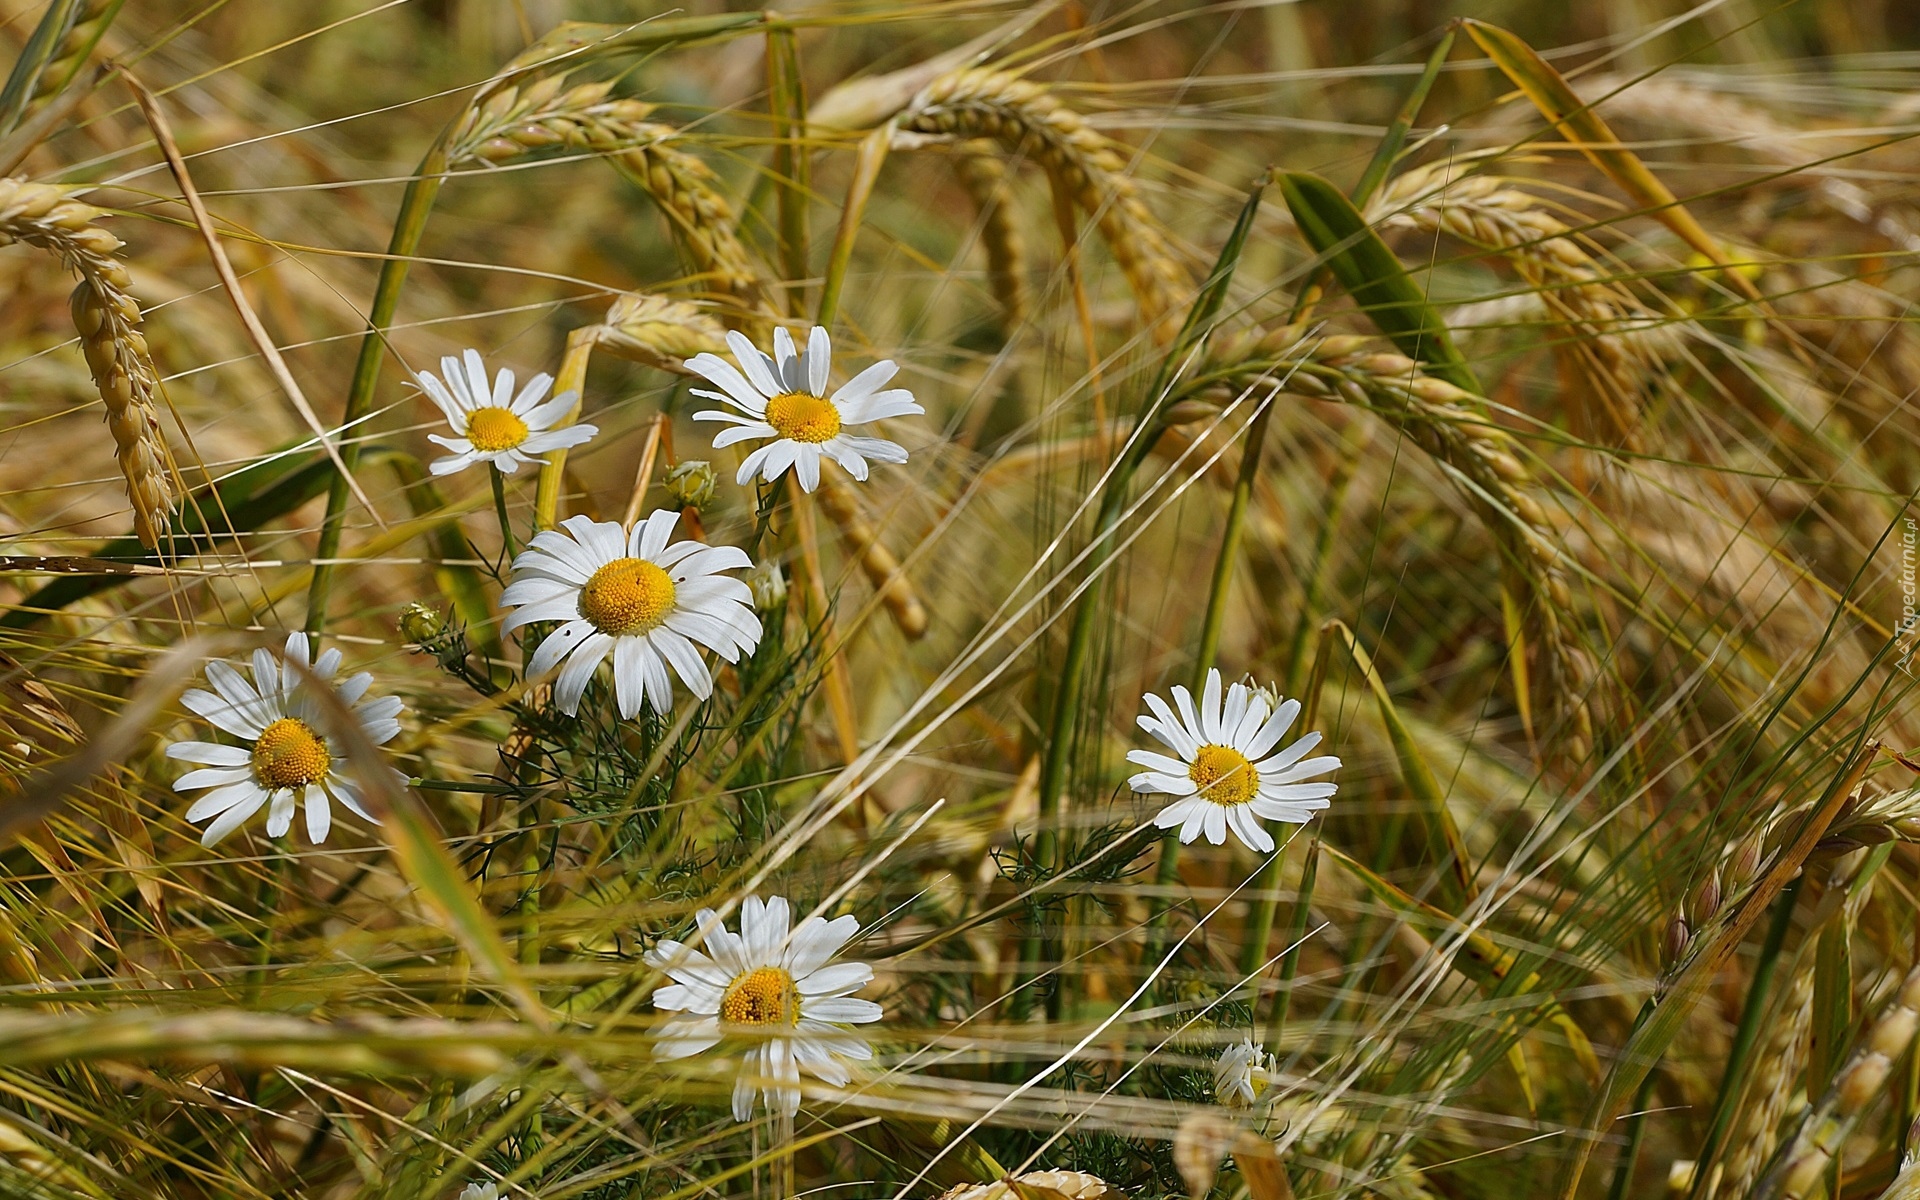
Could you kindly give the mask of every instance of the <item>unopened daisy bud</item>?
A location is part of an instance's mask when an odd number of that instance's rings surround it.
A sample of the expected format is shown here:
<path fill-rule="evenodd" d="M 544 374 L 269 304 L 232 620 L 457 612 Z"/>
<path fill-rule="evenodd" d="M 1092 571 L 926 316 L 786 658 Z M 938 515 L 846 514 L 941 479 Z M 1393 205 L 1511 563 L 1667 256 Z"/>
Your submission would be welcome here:
<path fill-rule="evenodd" d="M 399 618 L 398 627 L 403 636 L 416 645 L 424 646 L 434 641 L 446 632 L 446 623 L 443 613 L 424 603 L 416 601 L 408 604 Z"/>
<path fill-rule="evenodd" d="M 1709 872 L 1696 892 L 1692 907 L 1695 917 L 1703 924 L 1710 922 L 1718 912 L 1722 898 L 1722 890 L 1719 872 L 1717 868 Z"/>
<path fill-rule="evenodd" d="M 1684 916 L 1676 915 L 1667 928 L 1665 941 L 1668 958 L 1676 961 L 1683 956 L 1691 940 L 1691 930 Z"/>
<path fill-rule="evenodd" d="M 688 460 L 673 468 L 666 476 L 664 486 L 669 498 L 669 506 L 682 509 L 702 510 L 713 498 L 716 486 L 716 474 L 711 464 L 704 460 Z"/>
<path fill-rule="evenodd" d="M 754 608 L 762 612 L 772 612 L 784 608 L 787 592 L 787 585 L 779 565 L 771 561 L 762 561 L 748 574 L 745 580 L 752 592 Z"/>

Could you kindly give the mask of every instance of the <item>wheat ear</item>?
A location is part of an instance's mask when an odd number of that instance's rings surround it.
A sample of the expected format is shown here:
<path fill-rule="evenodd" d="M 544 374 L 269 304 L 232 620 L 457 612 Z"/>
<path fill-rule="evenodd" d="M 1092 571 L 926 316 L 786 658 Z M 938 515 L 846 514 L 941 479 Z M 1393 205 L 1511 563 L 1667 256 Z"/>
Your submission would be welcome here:
<path fill-rule="evenodd" d="M 1536 653 L 1535 695 L 1545 698 L 1549 711 L 1568 721 L 1557 742 L 1567 759 L 1580 761 L 1592 747 L 1592 721 L 1588 693 L 1594 679 L 1593 660 L 1579 640 L 1565 568 L 1572 558 L 1535 492 L 1540 489 L 1511 435 L 1478 411 L 1484 402 L 1458 386 L 1424 373 L 1417 362 L 1399 354 L 1374 351 L 1372 339 L 1347 335 L 1301 340 L 1298 328 L 1286 327 L 1257 339 L 1225 338 L 1173 399 L 1224 391 L 1230 395 L 1263 382 L 1294 394 L 1341 401 L 1374 411 L 1400 428 L 1438 464 L 1480 514 L 1502 552 L 1507 575 L 1522 587 L 1521 600 Z"/>
<path fill-rule="evenodd" d="M 865 576 L 880 596 L 884 606 L 900 631 L 909 639 L 918 640 L 928 629 L 928 614 L 896 557 L 881 543 L 877 532 L 862 513 L 852 492 L 836 480 L 823 477 L 818 495 L 822 506 L 839 529 L 850 553 L 858 560 Z"/>
<path fill-rule="evenodd" d="M 1768 1039 L 1757 1060 L 1757 1069 L 1739 1129 L 1733 1139 L 1716 1187 L 1707 1194 L 1747 1197 L 1759 1173 L 1777 1146 L 1780 1126 L 1806 1061 L 1813 994 L 1815 956 L 1810 950 L 1802 953 L 1770 1027 Z"/>
<path fill-rule="evenodd" d="M 684 360 L 704 352 L 721 353 L 726 350 L 725 329 L 717 320 L 696 305 L 678 299 L 646 293 L 623 293 L 612 303 L 595 339 L 595 346 L 614 355 L 672 372 L 685 374 Z"/>
<path fill-rule="evenodd" d="M 968 149 L 955 156 L 956 173 L 980 213 L 982 245 L 988 260 L 988 279 L 993 295 L 1001 307 L 1003 324 L 1009 329 L 1021 323 L 1030 311 L 1030 299 L 1026 278 L 1027 246 L 1018 225 L 1004 162 L 996 155 Z"/>
<path fill-rule="evenodd" d="M 1645 334 L 1662 329 L 1659 318 L 1607 275 L 1566 224 L 1544 211 L 1535 197 L 1492 175 L 1459 177 L 1457 167 L 1439 165 L 1403 174 L 1377 197 L 1369 212 L 1385 228 L 1403 228 L 1425 233 L 1443 232 L 1504 259 L 1535 292 L 1559 330 L 1553 346 L 1557 357 L 1585 387 L 1573 389 L 1574 396 L 1588 400 L 1598 415 L 1576 407 L 1573 414 L 1583 436 L 1605 436 L 1620 446 L 1633 447 L 1639 442 L 1643 396 L 1662 378 L 1660 356 L 1650 351 Z"/>
<path fill-rule="evenodd" d="M 154 403 L 159 393 L 159 377 L 141 328 L 142 314 L 129 292 L 128 268 L 114 255 L 124 243 L 95 223 L 105 212 L 70 197 L 65 189 L 16 179 L 0 179 L 0 245 L 20 241 L 50 250 L 82 278 L 70 297 L 70 307 L 84 354 L 107 411 L 107 419 L 132 506 L 135 530 L 143 545 L 157 550 L 173 509 L 174 493 L 168 469 L 169 458 Z"/>
<path fill-rule="evenodd" d="M 563 77 L 555 76 L 522 86 L 503 86 L 478 100 L 447 141 L 449 168 L 501 163 L 554 146 L 578 146 L 606 156 L 652 198 L 669 221 L 678 244 L 695 269 L 710 280 L 714 288 L 753 310 L 767 309 L 769 285 L 737 235 L 737 215 L 712 171 L 701 159 L 673 144 L 684 136 L 676 127 L 648 120 L 654 107 L 642 101 L 610 96 L 610 83 L 594 83 L 565 88 Z"/>
<path fill-rule="evenodd" d="M 898 119 L 899 128 L 913 132 L 963 138 L 993 138 L 1011 153 L 1030 153 L 1068 196 L 1094 219 L 1112 255 L 1126 277 L 1146 320 L 1164 336 L 1171 336 L 1170 322 L 1177 320 L 1193 290 L 1191 278 L 1174 251 L 1171 235 L 1143 202 L 1114 143 L 1087 125 L 1080 115 L 1058 101 L 1043 86 L 999 70 L 969 69 L 944 76 L 931 83 Z"/>
<path fill-rule="evenodd" d="M 1817 1192 L 1851 1132 L 1872 1102 L 1882 1097 L 1894 1064 L 1913 1044 L 1920 1027 L 1920 965 L 1909 971 L 1896 995 L 1881 1012 L 1817 1104 L 1808 1111 L 1791 1143 L 1775 1156 L 1773 1163 L 1752 1194 L 1755 1200 L 1803 1200 Z"/>

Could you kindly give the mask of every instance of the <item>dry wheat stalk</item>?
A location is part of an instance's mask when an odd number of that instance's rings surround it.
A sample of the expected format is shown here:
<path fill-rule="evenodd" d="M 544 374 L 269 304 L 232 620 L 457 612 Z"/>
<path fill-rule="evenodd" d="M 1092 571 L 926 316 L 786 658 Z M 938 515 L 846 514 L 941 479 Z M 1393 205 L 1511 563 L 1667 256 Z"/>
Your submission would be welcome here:
<path fill-rule="evenodd" d="M 974 202 L 981 219 L 981 242 L 987 256 L 989 285 L 1002 310 L 1004 327 L 1011 328 L 1022 322 L 1031 308 L 1026 278 L 1027 245 L 1015 217 L 1012 192 L 1008 185 L 1006 165 L 998 156 L 969 149 L 955 156 L 956 174 Z"/>
<path fill-rule="evenodd" d="M 167 448 L 160 430 L 155 402 L 161 383 L 141 328 L 141 310 L 128 292 L 128 268 L 114 254 L 124 243 L 95 223 L 105 212 L 72 198 L 62 188 L 15 179 L 0 179 L 0 246 L 21 240 L 51 251 L 82 278 L 69 301 L 86 360 L 107 411 L 107 419 L 132 506 L 135 530 L 143 545 L 156 550 L 168 524 L 174 501 Z"/>
<path fill-rule="evenodd" d="M 1097 1177 L 1083 1172 L 1063 1170 L 1029 1172 L 1009 1179 L 979 1184 L 959 1184 L 940 1195 L 937 1200 L 1019 1200 L 1032 1196 L 1060 1197 L 1066 1200 L 1107 1200 L 1125 1195 Z"/>
<path fill-rule="evenodd" d="M 1897 994 L 1881 1012 L 1817 1104 L 1803 1118 L 1795 1138 L 1775 1159 L 1753 1194 L 1754 1200 L 1802 1200 L 1819 1190 L 1828 1171 L 1855 1125 L 1875 1100 L 1881 1098 L 1895 1061 L 1911 1047 L 1920 1028 L 1920 965 L 1906 975 Z"/>
<path fill-rule="evenodd" d="M 684 136 L 676 127 L 648 120 L 654 106 L 637 100 L 609 96 L 611 83 L 590 83 L 563 89 L 564 77 L 555 76 L 522 86 L 507 85 L 482 97 L 448 135 L 448 168 L 498 163 L 553 146 L 579 146 L 610 157 L 618 168 L 651 196 L 671 224 L 677 241 L 696 270 L 707 277 L 715 288 L 754 310 L 767 308 L 767 282 L 736 233 L 738 218 L 712 170 L 699 158 L 672 144 Z"/>
<path fill-rule="evenodd" d="M 901 130 L 962 138 L 993 138 L 1009 151 L 1029 153 L 1046 169 L 1053 182 L 1094 218 L 1113 256 L 1127 278 L 1146 321 L 1167 337 L 1192 293 L 1192 279 L 1176 255 L 1170 234 L 1142 201 L 1116 146 L 1040 85 L 1003 71 L 970 68 L 944 76 L 931 83 L 897 120 Z"/>
<path fill-rule="evenodd" d="M 1572 559 L 1536 494 L 1539 485 L 1523 462 L 1512 436 L 1479 412 L 1481 401 L 1457 386 L 1422 372 L 1418 363 L 1399 354 L 1374 352 L 1369 337 L 1341 336 L 1302 340 L 1296 327 L 1286 327 L 1258 339 L 1222 338 L 1182 391 L 1188 395 L 1212 392 L 1223 387 L 1236 391 L 1262 379 L 1278 383 L 1289 393 L 1347 402 L 1376 412 L 1395 424 L 1434 459 L 1477 509 L 1502 551 L 1507 575 L 1522 590 L 1518 597 L 1537 653 L 1532 692 L 1555 714 L 1568 720 L 1557 744 L 1565 759 L 1579 762 L 1593 746 L 1588 692 L 1595 675 L 1591 657 L 1579 640 L 1565 567 Z"/>
<path fill-rule="evenodd" d="M 616 356 L 677 373 L 685 373 L 684 360 L 704 352 L 719 353 L 726 352 L 725 329 L 718 321 L 694 304 L 664 296 L 642 293 L 625 293 L 616 298 L 596 336 L 595 345 Z"/>
<path fill-rule="evenodd" d="M 1558 329 L 1554 352 L 1585 385 L 1585 397 L 1604 419 L 1575 408 L 1583 436 L 1608 436 L 1618 444 L 1631 447 L 1639 443 L 1641 398 L 1662 379 L 1659 347 L 1647 343 L 1661 331 L 1660 320 L 1624 288 L 1612 282 L 1564 223 L 1541 209 L 1538 199 L 1496 176 L 1461 176 L 1454 165 L 1438 164 L 1401 175 L 1370 205 L 1370 215 L 1385 228 L 1403 228 L 1425 233 L 1443 232 L 1504 258 L 1536 293 Z"/>

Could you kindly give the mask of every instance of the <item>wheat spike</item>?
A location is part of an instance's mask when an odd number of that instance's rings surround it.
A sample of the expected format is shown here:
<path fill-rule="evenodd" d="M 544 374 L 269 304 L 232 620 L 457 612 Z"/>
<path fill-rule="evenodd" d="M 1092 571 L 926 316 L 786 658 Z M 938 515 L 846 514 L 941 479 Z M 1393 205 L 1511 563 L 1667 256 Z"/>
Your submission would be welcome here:
<path fill-rule="evenodd" d="M 757 311 L 768 308 L 768 284 L 735 231 L 739 221 L 715 174 L 702 160 L 673 144 L 683 136 L 678 128 L 649 120 L 652 104 L 609 95 L 611 83 L 590 83 L 563 89 L 564 77 L 555 76 L 522 86 L 505 86 L 478 99 L 447 140 L 449 169 L 485 163 L 498 164 L 549 147 L 573 144 L 610 157 L 621 171 L 649 194 L 669 221 L 679 245 L 696 270 L 708 278 L 716 290 Z"/>
<path fill-rule="evenodd" d="M 685 373 L 684 360 L 703 352 L 720 353 L 726 352 L 725 329 L 718 321 L 694 304 L 668 297 L 643 293 L 623 293 L 612 303 L 596 338 L 596 346 L 619 357 L 678 373 Z"/>
<path fill-rule="evenodd" d="M 124 243 L 95 223 L 105 212 L 72 198 L 62 188 L 15 179 L 0 179 L 0 245 L 21 241 L 50 250 L 82 278 L 69 300 L 84 355 L 107 411 L 107 419 L 132 506 L 135 530 L 143 545 L 157 550 L 175 504 L 167 448 L 160 430 L 155 401 L 160 389 L 159 377 L 141 328 L 142 314 L 128 291 L 129 274 L 115 253 Z"/>
<path fill-rule="evenodd" d="M 1595 675 L 1592 659 L 1577 636 L 1565 566 L 1572 558 L 1535 494 L 1539 485 L 1521 459 L 1511 435 L 1477 411 L 1478 399 L 1455 385 L 1422 372 L 1417 362 L 1398 354 L 1375 352 L 1366 337 L 1342 336 L 1300 340 L 1298 328 L 1286 327 L 1256 340 L 1224 338 L 1174 401 L 1188 395 L 1279 384 L 1286 392 L 1347 402 L 1376 412 L 1398 426 L 1457 480 L 1501 548 L 1508 573 L 1523 589 L 1521 600 L 1537 651 L 1536 694 L 1569 723 L 1557 741 L 1567 759 L 1578 762 L 1592 748 L 1592 719 L 1587 694 Z"/>
<path fill-rule="evenodd" d="M 1911 1047 L 1920 1028 L 1920 965 L 1909 971 L 1895 996 L 1880 1013 L 1817 1104 L 1808 1111 L 1791 1143 L 1779 1154 L 1752 1194 L 1756 1200 L 1803 1200 L 1820 1189 L 1826 1173 L 1867 1108 L 1881 1097 L 1895 1061 Z"/>
<path fill-rule="evenodd" d="M 1015 216 L 1005 163 L 993 154 L 968 150 L 955 157 L 956 172 L 981 215 L 981 242 L 987 256 L 989 285 L 1001 308 L 1004 327 L 1011 328 L 1022 322 L 1031 308 L 1026 278 L 1027 248 Z"/>
<path fill-rule="evenodd" d="M 1780 1126 L 1806 1061 L 1813 995 L 1815 954 L 1803 952 L 1781 1000 L 1766 1043 L 1757 1060 L 1757 1069 L 1738 1130 L 1730 1142 L 1724 1170 L 1719 1173 L 1718 1187 L 1708 1194 L 1745 1197 L 1776 1147 Z"/>
<path fill-rule="evenodd" d="M 1167 338 L 1192 291 L 1192 279 L 1174 252 L 1171 236 L 1143 202 L 1114 143 L 1087 125 L 1081 116 L 1055 99 L 1043 86 L 995 69 L 967 69 L 943 76 L 928 86 L 898 120 L 900 129 L 918 133 L 997 140 L 1010 152 L 1032 154 L 1056 184 L 1094 219 L 1112 255 L 1127 278 L 1145 319 Z"/>
<path fill-rule="evenodd" d="M 1604 436 L 1629 449 L 1640 443 L 1642 398 L 1662 377 L 1660 348 L 1647 342 L 1661 330 L 1660 320 L 1625 289 L 1612 282 L 1564 223 L 1541 209 L 1538 199 L 1496 176 L 1460 176 L 1456 165 L 1439 164 L 1399 176 L 1370 206 L 1370 216 L 1385 228 L 1403 228 L 1425 233 L 1443 232 L 1504 258 L 1534 291 L 1556 325 L 1555 353 L 1585 387 L 1572 392 L 1592 404 L 1599 415 L 1575 408 L 1582 436 Z"/>
<path fill-rule="evenodd" d="M 891 618 L 907 638 L 916 640 L 925 635 L 928 625 L 928 614 L 896 557 L 880 542 L 878 534 L 862 513 L 852 492 L 830 476 L 822 480 L 818 495 L 822 506 L 838 527 L 850 553 L 857 558 L 866 577 L 879 594 Z"/>

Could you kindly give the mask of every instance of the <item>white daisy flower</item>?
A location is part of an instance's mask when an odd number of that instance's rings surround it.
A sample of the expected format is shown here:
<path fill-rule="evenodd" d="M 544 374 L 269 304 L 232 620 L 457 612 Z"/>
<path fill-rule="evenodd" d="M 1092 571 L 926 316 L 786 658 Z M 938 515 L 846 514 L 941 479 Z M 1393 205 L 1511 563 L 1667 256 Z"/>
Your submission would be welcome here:
<path fill-rule="evenodd" d="M 429 471 L 436 476 L 454 473 L 476 463 L 487 463 L 505 474 L 515 473 L 521 464 L 545 461 L 532 456 L 584 444 L 598 434 L 597 426 L 582 423 L 553 429 L 573 408 L 578 395 L 570 390 L 542 403 L 554 379 L 543 372 L 534 376 L 515 395 L 513 371 L 501 369 L 490 386 L 480 353 L 470 348 L 464 352 L 464 360 L 450 356 L 442 359 L 443 380 L 430 372 L 417 372 L 417 383 L 444 413 L 456 436 L 451 438 L 429 433 L 429 440 L 455 453 L 432 461 Z"/>
<path fill-rule="evenodd" d="M 1250 1038 L 1226 1047 L 1215 1064 L 1213 1070 L 1215 1099 L 1219 1104 L 1237 1107 L 1250 1106 L 1269 1085 L 1278 1065 L 1272 1056 L 1255 1047 Z"/>
<path fill-rule="evenodd" d="M 189 690 L 181 697 L 185 707 L 248 744 L 243 747 L 195 740 L 168 745 L 166 756 L 203 766 L 184 775 L 173 785 L 178 792 L 208 789 L 189 809 L 185 819 L 195 822 L 214 818 L 201 839 L 204 846 L 217 844 L 265 805 L 269 805 L 267 833 L 275 839 L 289 833 L 297 801 L 304 804 L 308 838 L 317 845 L 325 840 L 331 827 L 330 797 L 364 819 L 374 820 L 362 805 L 362 782 L 353 778 L 322 732 L 325 720 L 314 686 L 330 686 L 358 718 L 369 740 L 380 746 L 399 734 L 402 703 L 398 697 L 367 698 L 372 676 L 364 671 L 337 683 L 330 682 L 341 664 L 341 651 L 330 648 L 310 665 L 311 681 L 298 668 L 309 664 L 309 644 L 305 632 L 290 633 L 281 659 L 262 647 L 253 652 L 251 685 L 234 666 L 210 661 L 205 675 L 214 691 Z"/>
<path fill-rule="evenodd" d="M 712 678 L 696 647 L 703 644 L 731 663 L 753 650 L 763 633 L 746 583 L 717 573 L 751 567 L 751 559 L 738 547 L 706 545 L 692 540 L 668 543 L 680 513 L 660 509 L 629 529 L 577 515 L 562 522 L 563 530 L 542 531 L 514 561 L 512 580 L 501 596 L 502 607 L 519 609 L 504 621 L 502 634 L 533 622 L 563 622 L 541 642 L 527 665 L 528 678 L 540 676 L 567 659 L 553 687 L 559 710 L 576 715 L 586 686 L 603 660 L 612 655 L 617 705 L 622 718 L 634 718 L 644 703 L 660 714 L 670 712 L 672 695 L 669 665 L 696 697 L 704 700 L 712 693 Z"/>
<path fill-rule="evenodd" d="M 737 331 L 726 336 L 741 369 L 708 352 L 687 360 L 685 365 L 721 389 L 717 392 L 695 389 L 693 394 L 722 402 L 740 411 L 709 410 L 693 413 L 693 420 L 729 422 L 734 426 L 715 435 L 714 449 L 753 439 L 777 439 L 748 453 L 735 481 L 743 486 L 757 473 L 770 483 L 793 466 L 802 489 L 810 493 L 818 486 L 821 456 L 833 459 L 857 481 L 868 478 L 868 460 L 895 463 L 907 462 L 907 450 L 892 441 L 848 434 L 845 428 L 887 418 L 925 413 L 907 389 L 881 390 L 899 369 L 891 360 L 878 361 L 828 396 L 831 350 L 827 330 L 813 326 L 805 352 L 796 353 L 793 337 L 784 327 L 774 330 L 775 356 L 768 357 Z"/>
<path fill-rule="evenodd" d="M 741 1122 L 750 1120 L 757 1091 L 770 1111 L 793 1115 L 800 1104 L 799 1077 L 802 1070 L 838 1088 L 851 1079 L 842 1059 L 868 1060 L 872 1051 L 848 1025 L 876 1022 L 884 1015 L 880 1005 L 851 996 L 874 977 L 870 965 L 830 960 L 859 930 L 858 920 L 849 914 L 828 922 L 811 916 L 790 931 L 789 902 L 777 896 L 764 904 L 750 895 L 742 905 L 739 935 L 726 930 L 711 909 L 696 914 L 708 954 L 667 939 L 643 956 L 646 963 L 676 980 L 653 993 L 654 1007 L 676 1013 L 662 1024 L 655 1051 L 660 1059 L 684 1059 L 727 1041 L 743 1045 L 744 1054 L 732 1096 L 732 1115 Z"/>
<path fill-rule="evenodd" d="M 1153 693 L 1143 697 L 1154 716 L 1139 716 L 1138 725 L 1174 751 L 1178 759 L 1146 749 L 1128 752 L 1128 761 L 1148 769 L 1128 780 L 1133 791 L 1179 796 L 1155 817 L 1156 828 L 1180 827 L 1180 841 L 1187 844 L 1203 833 L 1211 844 L 1222 844 L 1229 829 L 1247 846 L 1260 853 L 1270 852 L 1276 843 L 1261 825 L 1262 819 L 1301 824 L 1326 807 L 1338 786 L 1331 782 L 1304 782 L 1342 766 L 1335 756 L 1305 757 L 1321 741 L 1319 732 L 1309 733 L 1267 758 L 1299 713 L 1300 702 L 1288 699 L 1273 710 L 1266 699 L 1244 684 L 1233 684 L 1222 704 L 1220 672 L 1212 670 L 1208 675 L 1198 713 L 1188 690 L 1180 685 L 1171 689 L 1178 714 Z"/>
<path fill-rule="evenodd" d="M 497 1185 L 491 1182 L 468 1184 L 461 1192 L 457 1200 L 501 1200 Z"/>

